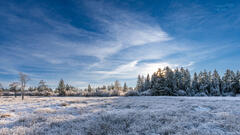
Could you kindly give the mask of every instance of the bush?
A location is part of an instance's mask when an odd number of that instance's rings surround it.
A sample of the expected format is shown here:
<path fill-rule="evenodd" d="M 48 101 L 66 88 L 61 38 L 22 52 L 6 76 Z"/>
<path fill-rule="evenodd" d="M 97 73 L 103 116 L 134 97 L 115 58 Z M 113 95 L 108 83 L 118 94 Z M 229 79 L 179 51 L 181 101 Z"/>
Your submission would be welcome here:
<path fill-rule="evenodd" d="M 120 92 L 118 90 L 114 90 L 111 92 L 111 96 L 120 96 Z"/>
<path fill-rule="evenodd" d="M 32 92 L 27 92 L 26 95 L 33 96 L 54 96 L 55 94 L 53 92 L 49 91 L 44 91 L 40 92 L 38 91 L 34 91 Z"/>
<path fill-rule="evenodd" d="M 235 96 L 237 95 L 233 92 L 230 92 L 226 93 L 222 93 L 222 96 Z"/>
<path fill-rule="evenodd" d="M 153 94 L 151 89 L 149 89 L 140 93 L 141 96 L 152 96 Z"/>
<path fill-rule="evenodd" d="M 82 96 L 82 93 L 76 91 L 68 90 L 70 91 L 65 91 L 65 96 Z"/>
<path fill-rule="evenodd" d="M 195 96 L 207 96 L 206 93 L 202 92 L 198 93 L 196 93 Z"/>
<path fill-rule="evenodd" d="M 187 93 L 186 92 L 182 90 L 178 90 L 177 93 L 178 96 L 187 96 Z"/>
<path fill-rule="evenodd" d="M 139 96 L 139 92 L 134 90 L 130 90 L 132 91 L 128 91 L 125 95 L 126 96 Z"/>

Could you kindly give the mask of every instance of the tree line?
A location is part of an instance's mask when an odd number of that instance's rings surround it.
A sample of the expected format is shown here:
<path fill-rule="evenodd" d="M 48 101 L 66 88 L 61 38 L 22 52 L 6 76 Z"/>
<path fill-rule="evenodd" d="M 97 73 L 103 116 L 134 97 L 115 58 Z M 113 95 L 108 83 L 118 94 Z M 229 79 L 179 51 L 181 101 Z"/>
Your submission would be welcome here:
<path fill-rule="evenodd" d="M 41 79 L 37 86 L 33 87 L 31 86 L 26 89 L 26 84 L 29 79 L 30 81 L 30 79 L 26 74 L 20 73 L 19 74 L 19 82 L 13 82 L 9 84 L 9 88 L 3 88 L 3 87 L 0 82 L 0 96 L 3 95 L 9 96 L 13 95 L 16 97 L 20 95 L 22 96 L 22 99 L 24 99 L 24 95 L 31 96 L 106 96 L 118 96 L 123 95 L 130 90 L 133 90 L 133 88 L 127 86 L 126 81 L 123 86 L 122 86 L 118 80 L 116 80 L 113 84 L 109 85 L 102 85 L 104 86 L 94 88 L 89 84 L 87 88 L 83 89 L 80 89 L 73 86 L 65 83 L 63 79 L 60 79 L 58 85 L 55 89 L 49 88 L 47 84 L 48 83 Z M 15 93 L 13 94 L 10 93 Z"/>
<path fill-rule="evenodd" d="M 160 68 L 150 76 L 149 73 L 146 77 L 138 75 L 136 88 L 128 87 L 126 83 L 122 86 L 117 79 L 113 84 L 109 85 L 104 85 L 100 87 L 94 88 L 89 84 L 87 88 L 83 89 L 80 89 L 73 86 L 65 83 L 63 79 L 60 80 L 57 87 L 55 89 L 49 88 L 45 81 L 41 80 L 38 84 L 38 86 L 26 88 L 26 84 L 30 79 L 27 75 L 23 73 L 19 73 L 19 82 L 14 82 L 10 83 L 8 89 L 4 89 L 0 83 L 0 95 L 9 95 L 9 92 L 13 92 L 16 98 L 19 94 L 24 100 L 24 95 L 33 96 L 119 96 L 123 95 L 130 96 L 139 96 L 143 95 L 152 96 L 234 96 L 240 92 L 240 71 L 235 72 L 231 70 L 227 69 L 221 78 L 216 69 L 213 72 L 205 70 L 198 73 L 195 72 L 192 77 L 187 68 L 179 68 L 173 69 L 166 67 L 162 69 Z M 5 94 L 1 93 L 5 92 Z"/>
<path fill-rule="evenodd" d="M 150 79 L 149 73 L 146 78 L 143 76 L 138 76 L 136 89 L 139 93 L 144 95 L 144 93 L 149 95 L 158 96 L 234 96 L 238 93 L 240 93 L 240 71 L 235 72 L 231 70 L 227 69 L 222 78 L 217 71 L 218 70 L 214 70 L 213 72 L 205 70 L 198 73 L 195 72 L 192 77 L 188 69 L 180 68 L 173 69 L 166 67 L 162 69 L 158 68 L 157 72 L 154 72 Z"/>

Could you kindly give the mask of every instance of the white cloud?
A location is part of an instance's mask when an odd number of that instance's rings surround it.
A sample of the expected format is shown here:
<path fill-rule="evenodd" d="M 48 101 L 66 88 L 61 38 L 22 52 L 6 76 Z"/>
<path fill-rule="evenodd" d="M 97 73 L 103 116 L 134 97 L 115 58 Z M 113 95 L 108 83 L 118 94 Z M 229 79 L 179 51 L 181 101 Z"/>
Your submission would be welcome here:
<path fill-rule="evenodd" d="M 100 39 L 95 39 L 95 42 L 91 42 L 84 46 L 78 48 L 78 53 L 95 56 L 103 60 L 103 59 L 119 52 L 120 50 L 135 46 L 145 45 L 156 42 L 160 43 L 161 42 L 168 41 L 172 39 L 167 33 L 163 31 L 159 25 L 150 17 L 145 15 L 137 14 L 132 13 L 128 11 L 119 9 L 108 3 L 92 1 L 90 2 L 86 2 L 86 6 L 88 7 L 90 12 L 89 16 L 93 18 L 100 23 L 100 30 L 104 31 L 104 37 L 98 38 Z M 147 19 L 148 17 L 148 21 L 144 21 Z"/>
<path fill-rule="evenodd" d="M 157 26 L 151 25 L 149 22 L 148 24 L 141 21 L 142 20 L 136 20 L 138 19 L 131 16 L 130 16 L 126 18 L 123 19 L 127 19 L 122 21 L 120 22 L 122 23 L 116 22 L 112 22 L 109 24 L 110 28 L 111 34 L 115 36 L 117 41 L 125 45 L 123 46 L 125 47 L 134 46 L 143 45 L 155 42 L 160 42 L 167 41 L 171 39 L 168 34 L 161 29 L 160 26 L 156 25 Z"/>
<path fill-rule="evenodd" d="M 168 62 L 143 63 L 139 62 L 146 59 L 160 59 L 163 57 L 183 49 L 175 45 L 164 46 L 160 43 L 174 39 L 166 33 L 152 18 L 146 15 L 132 13 L 129 11 L 119 9 L 111 5 L 99 2 L 86 2 L 90 4 L 90 6 L 86 6 L 93 12 L 89 12 L 89 17 L 95 19 L 98 23 L 100 32 L 91 32 L 71 25 L 69 21 L 58 16 L 59 20 L 49 17 L 46 11 L 41 9 L 37 9 L 27 15 L 40 19 L 48 25 L 46 26 L 27 18 L 24 19 L 13 15 L 8 16 L 14 20 L 11 24 L 23 26 L 24 31 L 27 30 L 26 34 L 22 34 L 14 35 L 17 37 L 16 44 L 21 50 L 14 50 L 7 53 L 12 53 L 23 56 L 23 60 L 18 62 L 12 62 L 13 69 L 17 69 L 18 66 L 24 66 L 37 67 L 41 72 L 41 68 L 47 68 L 54 72 L 56 79 L 60 79 L 56 77 L 71 78 L 68 83 L 78 86 L 86 86 L 87 82 L 83 79 L 74 77 L 78 69 L 87 80 L 92 80 L 92 82 L 96 82 L 101 79 L 114 78 L 129 79 L 136 78 L 138 74 L 151 74 L 159 68 L 166 66 L 174 67 L 177 64 L 171 64 Z M 85 63 L 76 56 L 94 56 L 100 59 L 100 62 L 87 64 L 81 68 L 79 63 Z M 56 81 L 51 81 L 48 73 L 45 74 L 33 73 L 32 77 L 39 75 L 38 77 L 49 81 L 49 85 L 54 86 L 58 85 Z M 119 53 L 122 50 L 131 48 L 135 49 L 135 46 L 137 51 L 126 52 L 124 56 L 120 54 L 120 58 L 116 60 L 112 56 Z M 162 46 L 159 50 L 148 49 L 146 50 L 137 48 L 139 47 L 150 46 Z M 72 40 L 63 36 L 64 35 L 72 37 L 77 37 L 77 40 Z M 93 73 L 96 73 L 100 76 L 89 76 Z M 130 60 L 131 62 L 122 65 L 120 64 Z M 79 36 L 82 39 L 87 39 L 87 41 L 78 40 Z M 91 3 L 99 5 L 94 5 L 92 10 L 91 8 Z M 101 64 L 101 69 L 95 68 Z M 66 73 L 61 69 L 65 69 L 69 72 Z M 57 64 L 65 64 L 62 67 Z M 71 67 L 76 64 L 76 68 Z M 7 58 L 8 62 L 11 58 Z M 51 30 L 47 27 L 50 26 Z M 43 63 L 48 62 L 49 64 Z"/>
<path fill-rule="evenodd" d="M 163 68 L 167 66 L 174 68 L 180 65 L 174 64 L 173 64 L 165 62 L 147 63 L 139 63 L 139 61 L 133 61 L 126 64 L 122 65 L 111 71 L 96 71 L 97 74 L 101 74 L 102 78 L 105 79 L 109 78 L 124 79 L 131 79 L 136 78 L 138 74 L 145 75 L 150 74 L 150 75 L 157 71 L 158 68 Z"/>

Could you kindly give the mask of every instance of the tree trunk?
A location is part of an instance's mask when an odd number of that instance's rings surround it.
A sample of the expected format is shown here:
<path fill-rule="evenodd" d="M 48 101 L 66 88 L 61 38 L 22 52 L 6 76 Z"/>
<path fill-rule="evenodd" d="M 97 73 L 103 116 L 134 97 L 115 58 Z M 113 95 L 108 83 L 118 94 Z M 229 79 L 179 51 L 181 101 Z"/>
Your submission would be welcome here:
<path fill-rule="evenodd" d="M 23 101 L 24 99 L 24 89 L 23 87 L 21 91 L 22 99 Z"/>

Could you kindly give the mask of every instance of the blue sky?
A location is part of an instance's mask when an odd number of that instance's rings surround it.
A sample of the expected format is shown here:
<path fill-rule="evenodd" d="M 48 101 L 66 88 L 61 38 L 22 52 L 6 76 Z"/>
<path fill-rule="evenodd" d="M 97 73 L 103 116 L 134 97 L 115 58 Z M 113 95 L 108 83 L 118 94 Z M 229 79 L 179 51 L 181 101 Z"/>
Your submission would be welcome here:
<path fill-rule="evenodd" d="M 6 87 L 8 83 L 17 80 L 18 72 L 23 72 L 29 75 L 31 79 L 28 85 L 36 85 L 41 79 L 45 80 L 50 87 L 55 87 L 60 78 L 77 87 L 86 87 L 89 82 L 94 86 L 105 84 L 109 84 L 117 79 L 121 82 L 126 82 L 131 86 L 135 86 L 137 75 L 151 73 L 164 66 L 169 66 L 174 68 L 183 66 L 189 68 L 191 72 L 198 72 L 204 69 L 211 70 L 216 69 L 222 74 L 228 68 L 237 71 L 240 65 L 240 46 L 239 42 L 240 28 L 240 2 L 235 0 L 231 1 L 219 0 L 185 0 L 179 1 L 169 0 L 154 0 L 150 1 L 146 0 L 112 0 L 114 1 L 106 0 L 81 0 L 43 0 L 39 1 L 27 0 L 22 1 L 16 0 L 1 0 L 0 5 L 0 82 Z"/>

